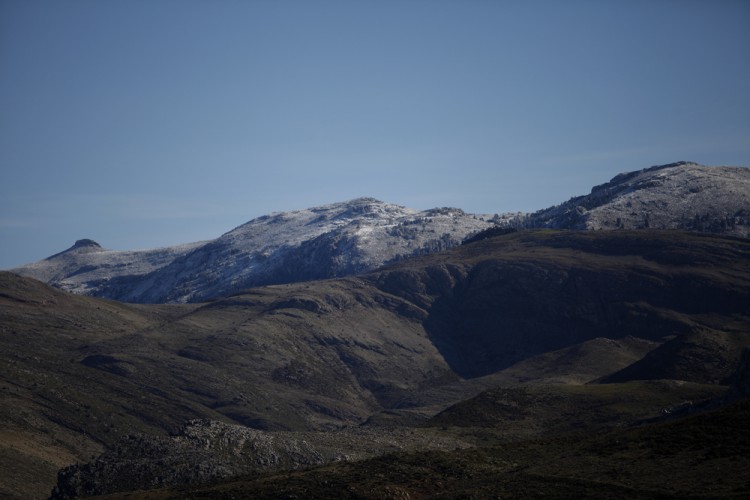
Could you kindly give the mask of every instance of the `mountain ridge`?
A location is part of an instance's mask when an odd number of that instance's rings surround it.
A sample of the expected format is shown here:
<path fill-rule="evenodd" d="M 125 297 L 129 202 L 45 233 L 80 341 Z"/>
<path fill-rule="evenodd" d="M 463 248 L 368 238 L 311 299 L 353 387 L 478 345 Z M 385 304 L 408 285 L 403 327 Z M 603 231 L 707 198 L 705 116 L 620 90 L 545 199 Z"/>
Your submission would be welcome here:
<path fill-rule="evenodd" d="M 72 292 L 131 302 L 149 303 L 198 302 L 234 293 L 248 287 L 355 275 L 401 259 L 451 248 L 470 238 L 478 238 L 514 229 L 541 228 L 588 230 L 657 229 L 680 229 L 750 237 L 750 169 L 741 167 L 709 167 L 683 161 L 619 174 L 607 182 L 593 187 L 588 195 L 578 196 L 558 205 L 532 213 L 468 214 L 458 208 L 437 208 L 420 211 L 366 197 L 315 207 L 260 216 L 231 230 L 212 240 L 143 251 L 110 251 L 91 240 L 80 240 L 71 248 L 41 261 L 11 270 Z"/>
<path fill-rule="evenodd" d="M 252 286 L 349 275 L 375 268 L 391 260 L 459 245 L 464 238 L 494 225 L 489 216 L 467 214 L 458 208 L 439 208 L 421 211 L 379 201 L 373 198 L 358 198 L 347 201 L 287 212 L 278 212 L 256 218 L 229 231 L 214 240 L 144 251 L 112 251 L 104 249 L 90 240 L 80 240 L 71 248 L 41 261 L 12 270 L 22 275 L 32 277 L 69 291 L 131 302 L 194 302 L 227 294 Z M 296 268 L 297 272 L 290 275 L 289 268 Z"/>

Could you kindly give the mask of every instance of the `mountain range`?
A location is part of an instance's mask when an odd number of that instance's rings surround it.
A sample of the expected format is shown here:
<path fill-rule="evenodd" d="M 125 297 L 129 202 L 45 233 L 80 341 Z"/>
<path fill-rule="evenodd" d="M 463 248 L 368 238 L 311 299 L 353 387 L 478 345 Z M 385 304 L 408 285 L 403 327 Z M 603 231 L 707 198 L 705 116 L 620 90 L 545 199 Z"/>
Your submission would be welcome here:
<path fill-rule="evenodd" d="M 68 291 L 130 302 L 147 303 L 198 302 L 227 295 L 249 287 L 346 276 L 368 271 L 396 260 L 451 248 L 482 231 L 540 227 L 563 229 L 682 229 L 747 236 L 750 232 L 750 168 L 706 167 L 686 161 L 618 175 L 607 183 L 594 187 L 589 195 L 575 197 L 565 203 L 530 214 L 514 213 L 488 215 L 468 214 L 457 208 L 440 208 L 418 211 L 368 198 L 364 198 L 308 209 L 277 213 L 252 220 L 213 240 L 145 251 L 111 251 L 88 239 L 78 240 L 71 248 L 41 261 L 11 270 L 18 274 L 35 278 Z"/>
<path fill-rule="evenodd" d="M 147 251 L 111 251 L 88 239 L 79 240 L 72 248 L 41 261 L 12 271 L 35 278 L 69 291 L 131 302 L 151 303 L 172 302 L 196 302 L 225 295 L 248 287 L 351 275 L 378 267 L 389 261 L 458 245 L 466 237 L 492 226 L 491 217 L 469 215 L 458 209 L 447 208 L 418 211 L 368 198 L 360 198 L 351 201 L 260 217 L 240 226 L 213 240 Z"/>
<path fill-rule="evenodd" d="M 713 498 L 750 496 L 750 405 L 750 239 L 746 238 L 748 169 L 707 167 L 681 163 L 621 175 L 587 195 L 536 213 L 478 216 L 447 208 L 421 212 L 366 199 L 258 218 L 212 241 L 144 252 L 108 252 L 89 240 L 27 268 L 55 286 L 16 273 L 0 272 L 0 467 L 0 497 L 69 499 L 95 495 L 153 498 L 418 498 L 422 497 Z M 116 290 L 132 302 L 88 296 Z"/>

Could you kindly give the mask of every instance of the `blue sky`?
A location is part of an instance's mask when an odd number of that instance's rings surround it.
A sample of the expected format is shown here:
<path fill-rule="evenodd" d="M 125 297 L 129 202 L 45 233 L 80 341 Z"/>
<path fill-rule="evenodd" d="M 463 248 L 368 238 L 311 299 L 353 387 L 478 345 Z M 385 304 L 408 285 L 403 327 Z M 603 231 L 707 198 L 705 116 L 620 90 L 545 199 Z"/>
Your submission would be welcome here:
<path fill-rule="evenodd" d="M 259 215 L 367 196 L 420 209 L 453 205 L 478 214 L 537 210 L 569 199 L 621 172 L 681 160 L 710 164 L 750 166 L 750 2 L 743 0 L 571 0 L 567 1 L 397 0 L 257 0 L 0 0 L 0 269 L 42 259 L 87 237 L 113 249 L 149 248 L 213 238 Z"/>

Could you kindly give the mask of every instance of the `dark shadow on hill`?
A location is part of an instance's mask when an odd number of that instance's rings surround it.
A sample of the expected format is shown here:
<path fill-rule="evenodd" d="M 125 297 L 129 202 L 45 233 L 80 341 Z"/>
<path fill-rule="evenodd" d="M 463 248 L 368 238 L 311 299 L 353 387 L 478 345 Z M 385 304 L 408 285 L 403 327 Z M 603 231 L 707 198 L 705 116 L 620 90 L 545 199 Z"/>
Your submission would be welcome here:
<path fill-rule="evenodd" d="M 683 233 L 675 233 L 673 238 L 632 237 L 611 233 L 605 236 L 575 233 L 544 236 L 538 245 L 545 253 L 537 256 L 533 253 L 519 257 L 486 259 L 473 266 L 430 306 L 424 325 L 431 339 L 454 371 L 462 377 L 473 378 L 497 372 L 531 356 L 567 347 L 600 337 L 618 339 L 630 336 L 660 342 L 706 335 L 706 329 L 699 324 L 707 321 L 721 325 L 724 318 L 745 312 L 750 299 L 749 289 L 727 284 L 720 273 L 705 273 L 706 266 L 730 267 L 738 262 L 711 247 L 695 248 L 695 238 L 682 239 Z M 717 352 L 706 353 L 713 363 L 702 369 L 659 366 L 657 372 L 683 375 L 687 380 L 718 381 L 728 376 L 746 336 L 736 332 L 707 332 L 717 339 Z M 658 378 L 656 372 L 652 376 L 632 370 L 635 378 Z"/>

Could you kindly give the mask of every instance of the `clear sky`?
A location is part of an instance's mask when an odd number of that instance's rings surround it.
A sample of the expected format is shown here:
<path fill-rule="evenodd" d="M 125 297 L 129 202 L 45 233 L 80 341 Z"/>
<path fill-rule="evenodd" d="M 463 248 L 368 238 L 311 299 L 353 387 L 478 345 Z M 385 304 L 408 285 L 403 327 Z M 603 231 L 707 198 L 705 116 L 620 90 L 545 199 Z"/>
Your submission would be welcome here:
<path fill-rule="evenodd" d="M 38 260 L 71 246 L 76 239 L 91 238 L 112 249 L 150 248 L 213 238 L 259 215 L 368 196 L 419 209 L 453 205 L 477 213 L 532 211 L 565 201 L 622 172 L 685 159 L 711 165 L 750 165 L 750 1 L 744 0 L 298 0 L 0 0 L 0 269 Z"/>

